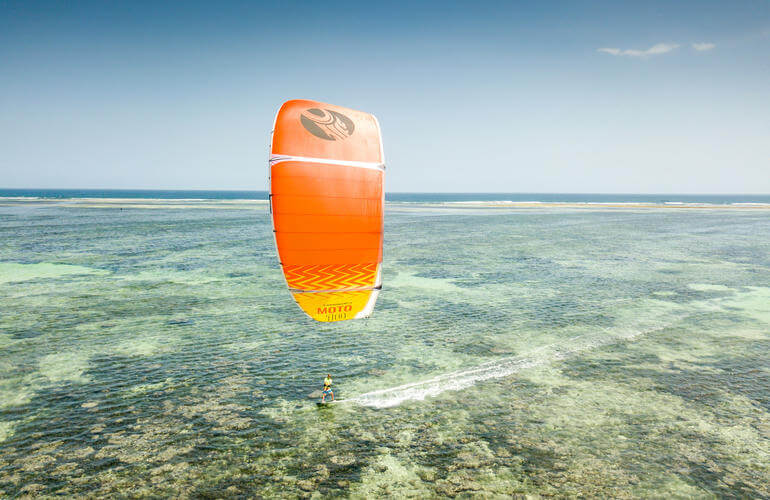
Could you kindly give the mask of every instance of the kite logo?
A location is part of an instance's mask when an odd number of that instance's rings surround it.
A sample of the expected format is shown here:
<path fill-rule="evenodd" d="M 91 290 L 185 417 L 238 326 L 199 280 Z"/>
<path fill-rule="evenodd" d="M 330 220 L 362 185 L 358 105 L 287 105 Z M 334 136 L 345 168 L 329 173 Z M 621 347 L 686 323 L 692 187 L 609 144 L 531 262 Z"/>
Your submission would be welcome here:
<path fill-rule="evenodd" d="M 318 307 L 317 310 L 317 314 L 323 314 L 339 312 L 350 312 L 352 309 L 352 305 L 346 305 L 344 306 L 340 305 L 336 307 L 332 306 L 333 307 L 322 307 L 324 308 Z"/>
<path fill-rule="evenodd" d="M 321 139 L 333 141 L 338 140 L 343 140 L 352 135 L 354 128 L 354 122 L 346 116 L 338 112 L 326 109 L 310 108 L 301 114 L 300 120 L 305 129 L 315 136 Z"/>

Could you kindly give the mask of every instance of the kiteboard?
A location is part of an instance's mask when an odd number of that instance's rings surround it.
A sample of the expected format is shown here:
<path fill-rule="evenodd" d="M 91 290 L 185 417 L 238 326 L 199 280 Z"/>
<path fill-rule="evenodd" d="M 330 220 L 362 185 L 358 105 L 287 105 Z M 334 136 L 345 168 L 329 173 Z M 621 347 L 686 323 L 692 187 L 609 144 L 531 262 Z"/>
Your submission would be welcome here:
<path fill-rule="evenodd" d="M 335 401 L 316 402 L 316 405 L 319 407 L 323 407 L 338 403 L 341 400 L 333 400 Z"/>
<path fill-rule="evenodd" d="M 283 104 L 277 113 L 272 133 L 269 163 L 270 189 L 270 211 L 278 257 L 288 289 L 299 307 L 315 321 L 330 322 L 370 317 L 382 285 L 381 277 L 384 215 L 384 155 L 379 124 L 372 114 L 310 100 L 291 100 Z"/>

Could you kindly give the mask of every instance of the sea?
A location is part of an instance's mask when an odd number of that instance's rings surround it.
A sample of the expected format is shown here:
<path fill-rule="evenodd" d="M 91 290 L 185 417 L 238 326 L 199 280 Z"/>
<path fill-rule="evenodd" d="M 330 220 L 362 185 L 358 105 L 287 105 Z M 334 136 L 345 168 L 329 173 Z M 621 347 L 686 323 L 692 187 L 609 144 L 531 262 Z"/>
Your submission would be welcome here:
<path fill-rule="evenodd" d="M 603 203 L 686 204 L 738 205 L 745 204 L 770 204 L 770 194 L 733 195 L 729 194 L 617 194 L 595 193 L 451 193 L 387 192 L 385 200 L 390 202 L 435 203 L 479 202 L 502 201 L 507 202 L 580 203 L 599 204 Z M 163 200 L 184 199 L 211 200 L 268 200 L 268 191 L 210 190 L 153 190 L 131 189 L 16 189 L 0 188 L 0 198 L 18 197 L 46 199 L 81 199 L 86 198 L 113 199 L 159 199 Z"/>
<path fill-rule="evenodd" d="M 382 290 L 371 319 L 319 324 L 304 316 L 289 295 L 277 261 L 266 193 L 257 191 L 0 190 L 0 497 L 303 498 L 457 497 L 770 498 L 770 195 L 629 195 L 513 193 L 387 193 Z M 333 375 L 336 404 L 317 406 L 325 374 Z"/>

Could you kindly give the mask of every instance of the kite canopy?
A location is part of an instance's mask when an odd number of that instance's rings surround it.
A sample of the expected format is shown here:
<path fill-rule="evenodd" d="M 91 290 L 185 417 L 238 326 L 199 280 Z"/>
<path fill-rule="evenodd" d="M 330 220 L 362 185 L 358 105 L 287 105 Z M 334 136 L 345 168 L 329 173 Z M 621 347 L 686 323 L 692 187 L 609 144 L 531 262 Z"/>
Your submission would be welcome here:
<path fill-rule="evenodd" d="M 281 266 L 289 289 L 300 308 L 313 319 L 326 322 L 368 317 L 373 310 L 381 285 L 384 202 L 384 158 L 379 124 L 373 115 L 329 104 L 306 100 L 292 100 L 283 104 L 277 114 L 272 135 L 270 159 L 270 204 L 276 245 Z"/>

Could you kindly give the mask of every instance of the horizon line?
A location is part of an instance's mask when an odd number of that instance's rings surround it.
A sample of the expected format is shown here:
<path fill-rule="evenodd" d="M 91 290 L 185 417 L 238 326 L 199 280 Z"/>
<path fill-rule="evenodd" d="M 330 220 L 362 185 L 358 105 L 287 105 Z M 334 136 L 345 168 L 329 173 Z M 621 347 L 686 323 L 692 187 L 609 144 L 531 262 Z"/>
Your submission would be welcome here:
<path fill-rule="evenodd" d="M 522 195 L 537 194 L 594 195 L 680 195 L 723 196 L 727 195 L 736 196 L 770 196 L 770 192 L 766 193 L 752 192 L 652 192 L 632 192 L 570 191 L 386 191 L 385 194 L 513 194 Z M 92 191 L 135 191 L 158 192 L 244 192 L 269 193 L 269 189 L 232 189 L 182 188 L 165 189 L 161 188 L 36 188 L 28 187 L 20 188 L 0 187 L 0 191 Z"/>

